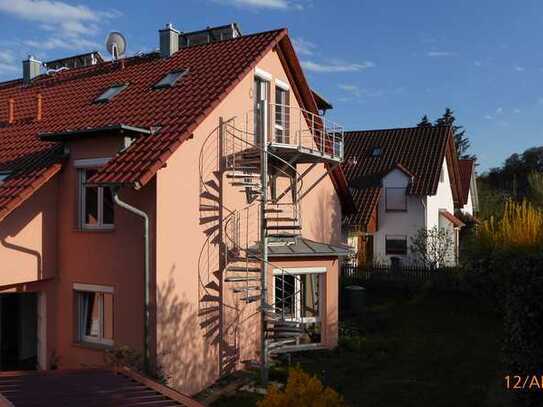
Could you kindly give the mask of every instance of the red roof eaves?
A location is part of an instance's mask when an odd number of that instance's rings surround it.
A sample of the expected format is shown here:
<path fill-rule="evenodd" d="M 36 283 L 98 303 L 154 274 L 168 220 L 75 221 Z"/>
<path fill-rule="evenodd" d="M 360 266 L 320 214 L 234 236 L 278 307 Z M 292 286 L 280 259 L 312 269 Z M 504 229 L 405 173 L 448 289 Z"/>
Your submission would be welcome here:
<path fill-rule="evenodd" d="M 0 222 L 4 219 L 12 212 L 33 195 L 39 188 L 45 184 L 55 175 L 60 171 L 62 167 L 62 163 L 54 163 L 40 176 L 33 180 L 31 184 L 24 189 L 5 206 L 0 212 Z"/>

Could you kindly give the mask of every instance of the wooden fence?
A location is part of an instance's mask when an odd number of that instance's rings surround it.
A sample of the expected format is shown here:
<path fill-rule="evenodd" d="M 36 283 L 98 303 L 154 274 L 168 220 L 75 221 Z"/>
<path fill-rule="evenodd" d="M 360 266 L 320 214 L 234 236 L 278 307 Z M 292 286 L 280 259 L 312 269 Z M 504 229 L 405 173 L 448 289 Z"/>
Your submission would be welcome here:
<path fill-rule="evenodd" d="M 457 291 L 465 289 L 464 280 L 464 274 L 460 267 L 444 267 L 436 269 L 430 269 L 419 266 L 402 266 L 393 268 L 389 266 L 379 265 L 367 265 L 362 267 L 345 264 L 342 267 L 342 280 L 343 284 L 352 284 L 371 285 L 376 284 L 390 286 L 419 287 L 424 285 L 428 285 L 440 289 Z"/>

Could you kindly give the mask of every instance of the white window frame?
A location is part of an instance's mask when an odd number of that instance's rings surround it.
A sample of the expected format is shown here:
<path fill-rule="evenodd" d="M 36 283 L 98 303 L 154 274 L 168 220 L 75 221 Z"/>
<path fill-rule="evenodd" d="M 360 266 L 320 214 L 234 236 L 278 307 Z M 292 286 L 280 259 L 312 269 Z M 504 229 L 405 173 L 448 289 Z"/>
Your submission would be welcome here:
<path fill-rule="evenodd" d="M 109 157 L 104 158 L 84 159 L 74 161 L 74 165 L 78 172 L 78 186 L 79 190 L 78 195 L 79 200 L 78 205 L 78 220 L 80 228 L 84 230 L 112 230 L 114 227 L 114 223 L 104 223 L 103 219 L 104 199 L 104 186 L 97 186 L 97 224 L 89 224 L 85 223 L 86 189 L 84 183 L 84 175 L 86 170 L 99 168 L 108 163 L 112 159 Z"/>
<path fill-rule="evenodd" d="M 295 301 L 296 301 L 295 310 L 296 316 L 293 318 L 286 318 L 287 321 L 298 322 L 304 324 L 320 323 L 322 320 L 322 315 L 323 311 L 322 306 L 323 302 L 322 301 L 324 293 L 323 287 L 324 285 L 324 277 L 327 271 L 326 267 L 311 267 L 309 268 L 287 268 L 281 269 L 275 268 L 273 271 L 273 285 L 272 290 L 273 296 L 272 303 L 275 304 L 275 288 L 276 276 L 289 275 L 298 276 L 296 275 L 317 274 L 318 276 L 319 292 L 319 308 L 317 317 L 302 317 L 301 314 L 301 295 L 300 280 L 295 278 L 295 294 L 296 292 Z M 282 273 L 284 269 L 285 273 Z"/>
<path fill-rule="evenodd" d="M 272 78 L 272 74 L 258 67 L 255 67 L 255 76 L 256 76 L 266 81 L 271 82 L 273 77 Z"/>
<path fill-rule="evenodd" d="M 274 125 L 274 133 L 273 138 L 275 139 L 277 136 L 275 130 L 280 130 L 282 136 L 281 136 L 283 143 L 278 144 L 284 144 L 285 134 L 285 127 L 284 125 L 287 121 L 287 115 L 290 112 L 287 112 L 288 106 L 284 104 L 279 104 L 277 100 L 275 100 L 275 109 L 278 109 L 280 107 L 284 108 L 283 114 L 281 116 L 282 124 L 277 124 L 277 113 L 275 113 L 273 119 Z M 279 89 L 287 94 L 288 99 L 290 100 L 290 90 L 288 85 L 280 80 L 276 79 L 275 82 L 276 89 L 274 93 L 275 98 L 277 94 L 277 89 Z M 290 144 L 289 142 L 285 144 Z M 290 139 L 290 133 L 289 136 Z"/>
<path fill-rule="evenodd" d="M 73 285 L 74 294 L 76 295 L 77 329 L 77 338 L 80 342 L 85 343 L 98 344 L 110 346 L 114 346 L 114 340 L 105 338 L 103 336 L 104 313 L 103 294 L 109 294 L 113 295 L 113 307 L 112 312 L 113 324 L 115 320 L 115 301 L 114 288 L 110 286 L 105 286 L 89 284 L 75 283 Z M 98 338 L 90 336 L 84 334 L 85 330 L 84 323 L 81 313 L 81 298 L 80 293 L 86 293 L 102 294 L 99 298 L 98 304 L 99 310 L 99 331 Z"/>

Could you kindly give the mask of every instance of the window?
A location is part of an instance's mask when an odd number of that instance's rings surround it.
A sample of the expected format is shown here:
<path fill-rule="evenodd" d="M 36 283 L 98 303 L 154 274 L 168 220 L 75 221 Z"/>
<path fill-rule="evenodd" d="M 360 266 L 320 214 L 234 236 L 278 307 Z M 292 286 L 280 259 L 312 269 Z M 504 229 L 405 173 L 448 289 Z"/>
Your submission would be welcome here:
<path fill-rule="evenodd" d="M 274 304 L 277 314 L 283 314 L 286 320 L 298 322 L 304 326 L 305 335 L 298 339 L 298 344 L 316 343 L 320 343 L 321 339 L 320 320 L 321 322 L 321 296 L 322 278 L 326 272 L 326 268 L 309 268 L 307 269 L 287 269 L 283 271 L 280 269 L 274 269 Z"/>
<path fill-rule="evenodd" d="M 183 69 L 179 70 L 173 71 L 169 73 L 164 77 L 156 84 L 154 86 L 155 89 L 173 87 L 177 81 L 188 73 L 188 69 Z"/>
<path fill-rule="evenodd" d="M 111 188 L 88 183 L 87 182 L 98 170 L 94 168 L 84 168 L 79 169 L 80 191 L 80 227 L 83 229 L 109 229 L 113 228 L 114 222 L 114 211 L 113 194 Z"/>
<path fill-rule="evenodd" d="M 11 171 L 7 170 L 4 170 L 0 171 L 0 185 L 11 173 Z"/>
<path fill-rule="evenodd" d="M 391 212 L 398 212 L 407 211 L 407 202 L 406 187 L 386 187 L 385 190 L 385 197 L 386 211 Z"/>
<path fill-rule="evenodd" d="M 114 85 L 109 88 L 96 98 L 95 101 L 96 102 L 102 103 L 110 101 L 113 97 L 117 95 L 125 89 L 128 85 L 126 84 L 120 84 L 118 85 Z"/>
<path fill-rule="evenodd" d="M 385 238 L 385 251 L 387 255 L 407 255 L 407 237 L 404 235 L 387 235 Z"/>
<path fill-rule="evenodd" d="M 74 284 L 76 315 L 76 340 L 79 342 L 94 343 L 108 345 L 113 345 L 114 331 L 114 299 L 112 287 L 81 284 Z"/>
<path fill-rule="evenodd" d="M 281 87 L 276 84 L 275 89 L 275 136 L 276 142 L 288 144 L 290 140 L 289 139 L 289 127 L 290 123 L 289 116 L 289 91 Z"/>
<path fill-rule="evenodd" d="M 382 154 L 382 149 L 379 147 L 376 147 L 372 148 L 370 153 L 371 157 L 380 157 Z"/>

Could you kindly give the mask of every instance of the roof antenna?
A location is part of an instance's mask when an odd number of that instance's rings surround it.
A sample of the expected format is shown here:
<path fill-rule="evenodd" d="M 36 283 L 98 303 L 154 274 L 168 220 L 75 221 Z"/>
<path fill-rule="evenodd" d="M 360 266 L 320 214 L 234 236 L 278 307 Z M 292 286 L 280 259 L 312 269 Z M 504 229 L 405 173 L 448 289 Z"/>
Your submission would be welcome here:
<path fill-rule="evenodd" d="M 115 61 L 124 56 L 126 51 L 127 46 L 127 42 L 124 36 L 119 32 L 110 32 L 106 39 L 106 48 L 112 57 L 112 61 Z"/>

